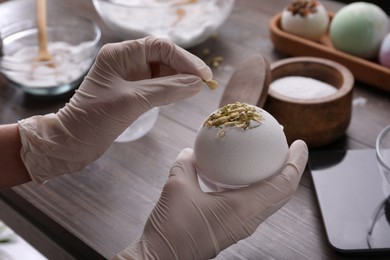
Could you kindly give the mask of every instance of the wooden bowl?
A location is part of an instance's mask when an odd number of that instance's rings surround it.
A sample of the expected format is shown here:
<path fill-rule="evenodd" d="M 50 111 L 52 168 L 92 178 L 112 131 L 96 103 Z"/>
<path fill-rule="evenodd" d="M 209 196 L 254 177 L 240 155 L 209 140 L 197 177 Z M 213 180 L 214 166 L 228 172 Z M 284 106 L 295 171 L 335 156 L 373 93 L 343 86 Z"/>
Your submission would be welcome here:
<path fill-rule="evenodd" d="M 335 49 L 332 44 L 329 35 L 325 34 L 318 42 L 308 40 L 303 38 L 286 32 L 281 29 L 281 13 L 279 13 L 270 19 L 269 25 L 270 33 L 270 37 L 275 49 L 294 57 L 305 56 L 310 56 L 328 59 L 335 61 L 347 67 L 353 74 L 356 80 L 367 84 L 370 86 L 389 92 L 390 90 L 390 69 L 380 64 L 375 60 L 371 60 L 363 59 L 358 57 Z M 332 19 L 335 13 L 329 12 L 329 18 Z"/>
<path fill-rule="evenodd" d="M 284 128 L 288 142 L 291 143 L 297 139 L 301 139 L 305 141 L 310 148 L 322 146 L 333 142 L 344 134 L 350 122 L 352 106 L 352 91 L 354 83 L 354 78 L 351 72 L 344 66 L 336 62 L 326 59 L 314 57 L 294 57 L 280 60 L 271 64 L 271 81 L 288 76 L 299 76 L 308 77 L 325 82 L 335 87 L 338 90 L 333 94 L 324 97 L 312 98 L 308 99 L 294 98 L 281 94 L 270 88 L 264 108 L 275 117 Z"/>

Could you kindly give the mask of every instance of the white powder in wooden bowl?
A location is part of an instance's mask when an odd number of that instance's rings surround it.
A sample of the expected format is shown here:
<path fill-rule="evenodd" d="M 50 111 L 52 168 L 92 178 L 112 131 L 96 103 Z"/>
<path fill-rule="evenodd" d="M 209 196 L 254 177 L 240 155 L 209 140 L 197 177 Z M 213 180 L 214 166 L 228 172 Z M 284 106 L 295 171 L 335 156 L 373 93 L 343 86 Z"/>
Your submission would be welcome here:
<path fill-rule="evenodd" d="M 295 76 L 288 76 L 281 78 L 274 81 L 270 84 L 270 89 L 280 94 L 291 98 L 302 99 L 311 99 L 325 97 L 333 94 L 337 92 L 336 87 L 324 82 L 309 77 Z"/>

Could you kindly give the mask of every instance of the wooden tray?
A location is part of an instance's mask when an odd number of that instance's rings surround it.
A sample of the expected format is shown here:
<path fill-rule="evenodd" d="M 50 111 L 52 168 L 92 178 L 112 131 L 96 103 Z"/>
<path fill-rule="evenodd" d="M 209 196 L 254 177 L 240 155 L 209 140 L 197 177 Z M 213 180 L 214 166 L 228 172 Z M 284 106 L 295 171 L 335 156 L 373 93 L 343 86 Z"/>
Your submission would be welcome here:
<path fill-rule="evenodd" d="M 329 59 L 337 62 L 347 67 L 353 74 L 356 80 L 377 88 L 390 92 L 390 69 L 379 64 L 375 61 L 367 60 L 336 50 L 332 45 L 332 44 L 327 34 L 318 42 L 308 40 L 298 36 L 293 35 L 282 30 L 280 25 L 281 13 L 279 13 L 272 17 L 269 24 L 270 32 L 270 36 L 275 48 L 284 53 L 293 56 L 314 56 Z M 330 18 L 333 18 L 333 13 L 329 13 Z"/>

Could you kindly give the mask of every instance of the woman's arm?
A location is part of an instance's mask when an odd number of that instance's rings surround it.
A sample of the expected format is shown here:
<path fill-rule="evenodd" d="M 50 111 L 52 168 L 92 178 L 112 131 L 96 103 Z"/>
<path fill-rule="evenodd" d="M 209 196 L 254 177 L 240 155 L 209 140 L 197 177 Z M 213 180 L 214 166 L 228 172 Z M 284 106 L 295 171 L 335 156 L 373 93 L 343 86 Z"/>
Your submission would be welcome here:
<path fill-rule="evenodd" d="M 20 152 L 22 144 L 21 143 L 18 126 L 15 122 L 15 124 L 3 125 L 0 126 L 0 190 L 12 187 L 26 182 L 31 181 L 31 179 L 28 173 L 20 156 Z"/>

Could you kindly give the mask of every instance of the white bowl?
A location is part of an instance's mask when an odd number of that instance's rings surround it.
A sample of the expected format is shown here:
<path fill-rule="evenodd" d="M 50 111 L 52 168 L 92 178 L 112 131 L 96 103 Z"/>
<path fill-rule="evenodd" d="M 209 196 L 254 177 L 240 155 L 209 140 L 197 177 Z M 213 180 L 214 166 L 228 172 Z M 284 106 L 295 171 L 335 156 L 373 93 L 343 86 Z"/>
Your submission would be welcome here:
<path fill-rule="evenodd" d="M 159 112 L 159 107 L 154 107 L 148 111 L 143 114 L 136 120 L 126 129 L 124 131 L 121 135 L 116 138 L 115 142 L 131 142 L 139 139 L 146 135 L 154 126 L 158 118 Z"/>
<path fill-rule="evenodd" d="M 140 38 L 147 36 L 153 36 L 157 37 L 168 38 L 178 45 L 184 48 L 188 48 L 201 43 L 211 36 L 225 20 L 231 12 L 234 0 L 135 0 L 93 0 L 94 5 L 98 13 L 108 26 L 117 34 L 120 39 L 124 40 Z"/>

